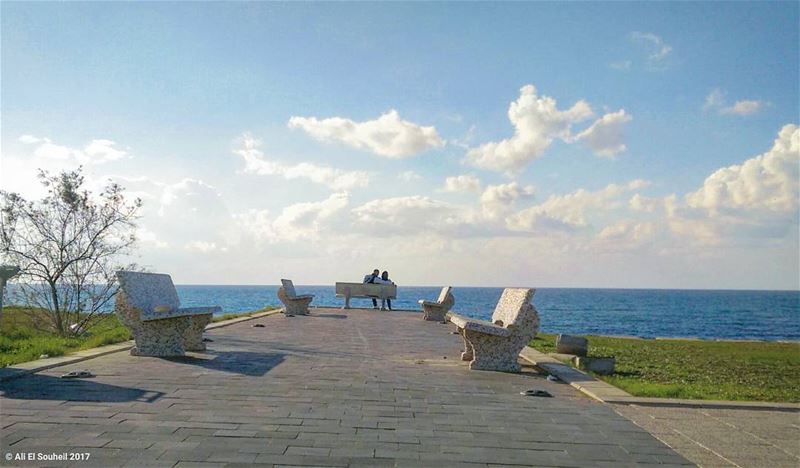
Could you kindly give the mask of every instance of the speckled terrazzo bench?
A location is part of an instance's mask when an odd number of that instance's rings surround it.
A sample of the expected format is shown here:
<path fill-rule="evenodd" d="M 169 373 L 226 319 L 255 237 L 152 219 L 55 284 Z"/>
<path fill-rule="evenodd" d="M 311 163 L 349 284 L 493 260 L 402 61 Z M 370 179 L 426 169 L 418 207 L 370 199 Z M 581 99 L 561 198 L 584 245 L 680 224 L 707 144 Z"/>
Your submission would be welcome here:
<path fill-rule="evenodd" d="M 381 310 L 385 310 L 386 299 L 396 299 L 397 291 L 397 286 L 393 284 L 352 283 L 344 282 L 335 282 L 335 293 L 337 297 L 345 297 L 345 303 L 343 309 L 350 309 L 350 302 L 351 298 L 372 298 L 381 300 Z"/>
<path fill-rule="evenodd" d="M 181 308 L 177 292 L 169 275 L 126 271 L 117 271 L 117 277 L 121 286 L 116 298 L 115 312 L 120 321 L 133 333 L 136 345 L 131 351 L 131 355 L 148 356 L 182 356 L 187 351 L 204 351 L 206 347 L 202 335 L 206 325 L 210 323 L 213 313 L 221 311 L 221 307 L 205 307 Z"/>
<path fill-rule="evenodd" d="M 277 295 L 279 299 L 284 305 L 284 313 L 286 316 L 301 315 L 309 315 L 309 305 L 312 301 L 314 297 L 313 295 L 297 295 L 292 281 L 287 279 L 281 279 L 282 286 L 278 290 Z"/>
<path fill-rule="evenodd" d="M 493 314 L 491 322 L 478 320 L 451 314 L 450 321 L 457 326 L 464 341 L 465 350 L 462 354 L 462 360 L 470 361 L 470 370 L 488 370 L 512 372 L 518 372 L 522 369 L 518 361 L 519 353 L 535 335 L 539 328 L 539 315 L 531 303 L 535 290 L 524 288 L 505 288 Z"/>
<path fill-rule="evenodd" d="M 452 287 L 443 287 L 436 302 L 421 300 L 419 302 L 423 310 L 423 320 L 444 322 L 447 313 L 453 306 L 455 302 L 454 296 L 451 291 Z"/>

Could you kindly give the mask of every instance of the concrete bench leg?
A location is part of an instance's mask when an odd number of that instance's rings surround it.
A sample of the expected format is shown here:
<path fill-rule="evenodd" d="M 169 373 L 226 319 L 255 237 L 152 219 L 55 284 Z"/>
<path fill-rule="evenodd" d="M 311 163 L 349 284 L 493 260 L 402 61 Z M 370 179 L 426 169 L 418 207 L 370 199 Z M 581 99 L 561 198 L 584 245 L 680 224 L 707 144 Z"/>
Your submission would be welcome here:
<path fill-rule="evenodd" d="M 343 308 L 344 309 L 349 309 L 351 308 L 350 303 L 350 299 L 352 298 L 348 295 L 346 295 L 345 298 L 345 304 Z"/>
<path fill-rule="evenodd" d="M 181 356 L 185 355 L 184 336 L 190 324 L 189 321 L 190 317 L 178 317 L 174 318 L 142 322 L 134 331 L 134 335 L 136 346 L 132 348 L 130 354 L 138 356 L 151 356 L 158 357 Z"/>
<path fill-rule="evenodd" d="M 203 340 L 203 334 L 205 327 L 212 321 L 212 314 L 205 314 L 203 315 L 197 315 L 190 317 L 190 324 L 184 337 L 184 346 L 186 351 L 206 351 L 206 344 Z"/>
<path fill-rule="evenodd" d="M 427 305 L 424 304 L 422 307 L 423 311 L 423 319 L 429 321 L 433 321 L 444 322 L 447 311 L 447 309 L 441 306 Z"/>
<path fill-rule="evenodd" d="M 465 330 L 459 329 L 460 333 L 461 333 L 464 344 L 464 351 L 461 355 L 461 359 L 464 361 L 472 361 L 474 356 L 474 350 L 471 344 L 467 338 Z"/>
<path fill-rule="evenodd" d="M 474 350 L 474 355 L 473 359 L 470 363 L 470 370 L 483 370 L 513 372 L 519 372 L 521 367 L 518 361 L 519 354 L 525 344 L 518 339 L 505 337 L 501 337 L 470 331 L 465 331 L 464 336 Z"/>
<path fill-rule="evenodd" d="M 285 306 L 285 315 L 309 315 L 309 305 L 312 301 L 312 297 L 307 299 L 291 299 L 286 301 Z"/>

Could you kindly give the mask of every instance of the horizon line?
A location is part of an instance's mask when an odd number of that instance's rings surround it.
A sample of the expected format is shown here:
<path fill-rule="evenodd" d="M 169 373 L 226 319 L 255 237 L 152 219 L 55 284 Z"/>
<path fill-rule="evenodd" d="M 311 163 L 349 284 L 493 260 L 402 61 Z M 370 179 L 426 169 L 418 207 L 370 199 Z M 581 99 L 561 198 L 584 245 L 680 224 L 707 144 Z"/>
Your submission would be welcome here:
<path fill-rule="evenodd" d="M 577 286 L 579 287 L 549 286 L 534 287 L 528 286 L 482 286 L 460 285 L 448 285 L 454 288 L 474 288 L 493 289 L 516 288 L 549 289 L 586 289 L 609 290 L 652 290 L 675 291 L 729 291 L 752 292 L 795 292 L 800 293 L 800 289 L 758 289 L 736 288 L 681 288 L 659 287 L 597 287 Z M 280 284 L 223 284 L 201 283 L 173 283 L 177 286 L 245 286 L 249 287 L 270 286 L 280 287 Z M 440 288 L 445 286 L 439 285 L 398 285 L 398 288 Z M 295 284 L 296 287 L 334 287 L 334 285 L 326 284 Z"/>

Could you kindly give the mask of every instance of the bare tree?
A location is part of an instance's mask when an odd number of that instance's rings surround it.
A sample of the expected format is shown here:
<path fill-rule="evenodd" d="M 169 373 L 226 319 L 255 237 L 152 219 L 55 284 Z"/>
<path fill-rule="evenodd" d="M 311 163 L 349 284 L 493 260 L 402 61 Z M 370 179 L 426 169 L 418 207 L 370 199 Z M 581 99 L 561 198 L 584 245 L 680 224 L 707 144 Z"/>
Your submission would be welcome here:
<path fill-rule="evenodd" d="M 82 168 L 53 175 L 40 170 L 38 179 L 47 190 L 47 195 L 39 201 L 28 201 L 18 194 L 0 190 L 0 253 L 3 262 L 19 265 L 21 269 L 12 297 L 19 303 L 47 310 L 51 327 L 63 337 L 82 333 L 90 320 L 109 306 L 118 289 L 114 271 L 135 266 L 121 264 L 136 243 L 135 231 L 141 199 L 127 200 L 120 185 L 110 182 L 96 198 L 85 188 Z"/>

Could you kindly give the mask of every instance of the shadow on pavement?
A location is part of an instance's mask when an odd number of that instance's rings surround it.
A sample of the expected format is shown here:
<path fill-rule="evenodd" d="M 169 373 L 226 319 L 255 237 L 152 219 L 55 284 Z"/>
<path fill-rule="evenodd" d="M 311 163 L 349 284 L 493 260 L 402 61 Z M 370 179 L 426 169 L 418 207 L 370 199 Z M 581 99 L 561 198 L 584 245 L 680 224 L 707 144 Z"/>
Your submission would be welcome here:
<path fill-rule="evenodd" d="M 222 343 L 227 346 L 238 348 L 245 347 L 253 348 L 254 346 L 263 349 L 267 349 L 275 354 L 288 355 L 309 358 L 328 357 L 364 359 L 376 359 L 375 357 L 360 353 L 356 353 L 344 351 L 336 351 L 324 346 L 315 347 L 309 346 L 298 346 L 272 340 L 261 341 L 250 339 L 236 337 L 228 335 L 218 339 L 216 343 L 218 345 Z M 249 353 L 252 354 L 260 354 L 258 353 Z"/>
<path fill-rule="evenodd" d="M 98 402 L 123 402 L 136 401 L 150 403 L 164 395 L 163 393 L 134 388 L 123 387 L 97 382 L 92 379 L 62 379 L 58 377 L 38 374 L 33 374 L 28 376 L 0 383 L 0 393 L 4 398 L 38 400 L 56 400 Z"/>
<path fill-rule="evenodd" d="M 284 361 L 285 355 L 281 353 L 268 353 L 233 351 L 228 352 L 207 352 L 212 358 L 201 358 L 192 356 L 172 357 L 166 357 L 161 359 L 176 363 L 196 366 L 211 370 L 238 374 L 250 376 L 262 376 Z"/>

